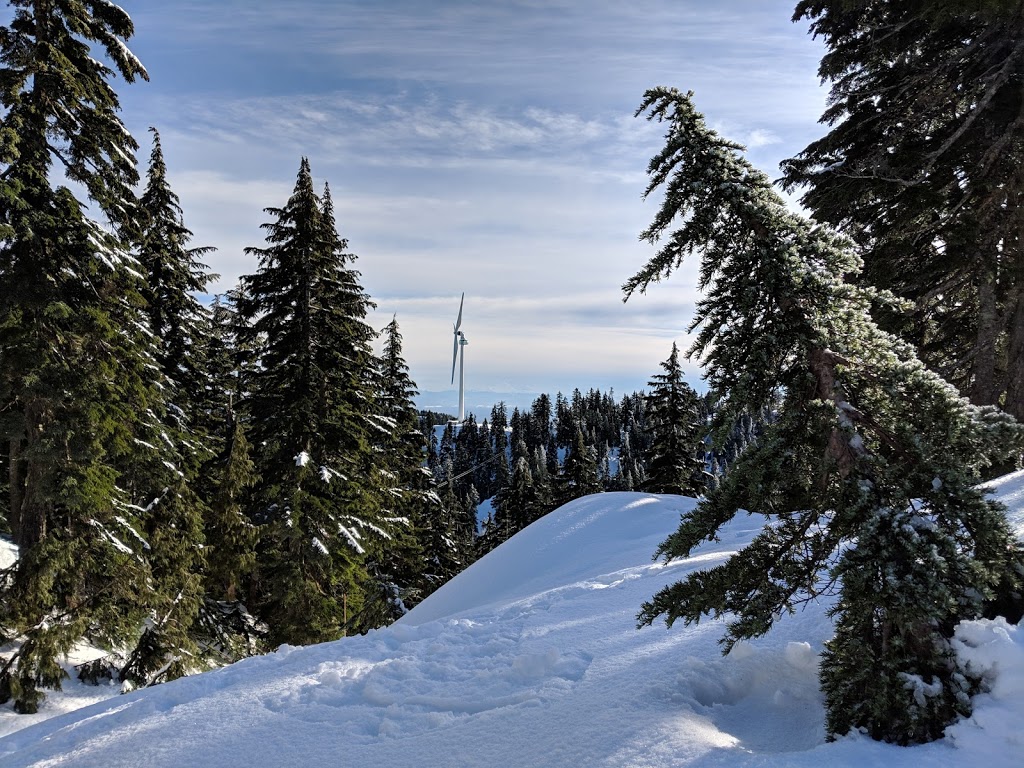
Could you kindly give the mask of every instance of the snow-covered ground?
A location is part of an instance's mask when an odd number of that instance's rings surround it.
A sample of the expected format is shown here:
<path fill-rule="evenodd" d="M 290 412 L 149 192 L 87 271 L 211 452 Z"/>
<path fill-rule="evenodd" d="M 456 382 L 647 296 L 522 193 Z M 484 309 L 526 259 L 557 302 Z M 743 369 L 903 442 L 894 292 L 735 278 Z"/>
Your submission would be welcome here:
<path fill-rule="evenodd" d="M 662 586 L 693 569 L 717 564 L 748 541 L 761 522 L 756 516 L 738 519 L 691 559 L 669 565 L 651 562 L 651 553 L 693 502 L 677 497 L 619 493 L 580 498 L 535 523 L 458 576 L 394 626 L 362 636 L 305 648 L 286 648 L 212 672 L 109 700 L 63 715 L 63 695 L 53 695 L 40 714 L 51 718 L 22 729 L 30 720 L 3 710 L 0 720 L 0 766 L 123 766 L 221 768 L 260 766 L 418 766 L 790 766 L 794 768 L 829 766 L 1021 766 L 1024 736 L 1024 636 L 1005 622 L 973 622 L 959 629 L 960 652 L 991 679 L 991 692 L 977 697 L 974 717 L 951 727 L 941 742 L 910 748 L 891 747 L 857 735 L 825 744 L 822 704 L 816 681 L 817 656 L 831 629 L 822 604 L 784 618 L 768 636 L 720 656 L 721 623 L 709 621 L 693 626 L 634 628 L 638 605 Z M 1017 531 L 1024 533 L 1024 472 L 995 483 L 997 495 L 1008 503 Z"/>

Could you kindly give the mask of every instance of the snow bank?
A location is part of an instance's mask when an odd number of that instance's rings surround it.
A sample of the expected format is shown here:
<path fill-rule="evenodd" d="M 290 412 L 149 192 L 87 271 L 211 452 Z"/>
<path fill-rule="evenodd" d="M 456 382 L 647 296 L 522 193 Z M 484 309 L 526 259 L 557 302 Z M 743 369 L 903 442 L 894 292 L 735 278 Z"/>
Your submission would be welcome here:
<path fill-rule="evenodd" d="M 994 621 L 973 621 L 961 623 L 957 628 L 953 644 L 960 660 L 972 674 L 982 678 L 987 692 L 976 697 L 973 716 L 947 728 L 946 738 L 958 748 L 970 752 L 979 763 L 990 764 L 1006 755 L 1024 755 L 1024 705 L 1024 632 L 1000 618 Z"/>
<path fill-rule="evenodd" d="M 738 518 L 692 558 L 667 565 L 651 562 L 652 552 L 694 502 L 677 497 L 619 493 L 589 497 L 571 503 L 524 530 L 449 583 L 395 625 L 363 636 L 305 648 L 286 648 L 212 672 L 104 701 L 73 713 L 59 715 L 59 694 L 43 707 L 53 718 L 14 732 L 25 720 L 0 710 L 0 763 L 4 766 L 90 766 L 209 767 L 340 765 L 377 766 L 699 766 L 820 768 L 825 766 L 934 766 L 941 768 L 1020 766 L 1019 722 L 1024 721 L 1024 651 L 1020 631 L 1002 621 L 964 623 L 955 641 L 961 658 L 986 680 L 988 691 L 977 697 L 974 716 L 951 727 L 943 741 L 909 749 L 880 744 L 858 735 L 825 744 L 822 703 L 816 677 L 819 652 L 832 630 L 823 604 L 783 618 L 766 638 L 737 644 L 727 657 L 720 654 L 721 623 L 635 629 L 635 615 L 642 601 L 691 570 L 719 563 L 747 542 L 761 525 L 758 516 Z M 1011 503 L 1014 525 L 1024 526 L 1024 472 L 993 483 L 994 493 Z"/>

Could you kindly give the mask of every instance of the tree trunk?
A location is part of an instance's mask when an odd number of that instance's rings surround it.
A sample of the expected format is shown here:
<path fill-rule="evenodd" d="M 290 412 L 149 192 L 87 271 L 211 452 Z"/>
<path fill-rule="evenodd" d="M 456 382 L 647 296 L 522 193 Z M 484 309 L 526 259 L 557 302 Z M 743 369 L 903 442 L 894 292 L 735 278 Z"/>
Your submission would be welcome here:
<path fill-rule="evenodd" d="M 46 535 L 49 506 L 48 495 L 44 489 L 46 472 L 40 457 L 31 449 L 45 429 L 42 419 L 34 406 L 27 405 L 25 409 L 25 421 L 28 440 L 26 447 L 29 458 L 25 461 L 24 480 L 20 487 L 20 506 L 18 530 L 15 542 L 23 554 L 44 539 Z"/>
<path fill-rule="evenodd" d="M 976 405 L 998 405 L 1001 387 L 998 386 L 996 368 L 998 340 L 1001 334 L 1000 317 L 997 301 L 995 276 L 991 269 L 983 269 L 979 278 L 978 295 L 978 323 L 971 367 L 972 374 L 969 392 L 969 400 Z"/>
<path fill-rule="evenodd" d="M 18 542 L 20 538 L 23 494 L 21 469 L 22 470 L 21 458 L 22 442 L 20 438 L 14 438 L 9 441 L 9 517 L 8 521 L 14 542 Z"/>
<path fill-rule="evenodd" d="M 1018 420 L 1024 422 L 1024 290 L 1019 288 L 1015 292 L 1015 300 L 1012 306 L 1007 306 L 1007 311 L 1010 315 L 1008 326 L 1007 368 L 1007 383 L 1004 410 Z"/>

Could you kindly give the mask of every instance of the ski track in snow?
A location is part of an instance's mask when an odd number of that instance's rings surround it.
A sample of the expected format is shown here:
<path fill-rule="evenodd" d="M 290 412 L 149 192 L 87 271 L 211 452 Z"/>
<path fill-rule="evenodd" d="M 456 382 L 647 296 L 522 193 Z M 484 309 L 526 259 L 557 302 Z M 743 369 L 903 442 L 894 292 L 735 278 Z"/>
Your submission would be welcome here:
<path fill-rule="evenodd" d="M 767 637 L 737 644 L 727 657 L 720 654 L 723 623 L 709 620 L 689 626 L 635 628 L 635 615 L 644 599 L 689 571 L 723 562 L 760 528 L 759 516 L 740 516 L 692 558 L 667 564 L 651 561 L 652 552 L 694 502 L 677 497 L 619 493 L 583 498 L 551 513 L 452 580 L 395 625 L 361 636 L 305 648 L 289 647 L 221 669 L 60 714 L 69 704 L 57 693 L 31 720 L 0 709 L 0 766 L 122 766 L 222 768 L 237 766 L 574 766 L 794 766 L 1019 766 L 1024 740 L 1018 733 L 1024 713 L 1024 637 L 1006 622 L 968 622 L 958 630 L 959 653 L 990 681 L 990 691 L 978 697 L 974 716 L 951 727 L 941 742 L 907 749 L 877 743 L 858 735 L 824 743 L 824 711 L 817 681 L 818 654 L 832 629 L 823 604 L 781 618 Z M 1024 531 L 1024 472 L 992 483 L 994 492 L 1010 506 L 1014 525 Z M 75 684 L 68 690 L 90 690 L 99 698 L 112 692 Z"/>

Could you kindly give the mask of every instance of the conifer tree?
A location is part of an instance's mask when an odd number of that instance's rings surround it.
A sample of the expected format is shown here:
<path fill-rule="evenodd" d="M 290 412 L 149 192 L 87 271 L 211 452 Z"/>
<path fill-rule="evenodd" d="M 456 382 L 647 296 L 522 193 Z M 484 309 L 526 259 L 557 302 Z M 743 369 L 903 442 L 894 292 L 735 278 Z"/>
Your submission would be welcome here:
<path fill-rule="evenodd" d="M 866 262 L 860 281 L 890 290 L 913 303 L 912 313 L 875 308 L 879 321 L 915 345 L 920 357 L 978 404 L 999 404 L 1019 419 L 1024 417 L 1024 296 L 1020 201 L 1024 186 L 1024 97 L 1020 84 L 1024 74 L 1024 1 L 965 3 L 942 0 L 882 0 L 852 3 L 841 0 L 803 0 L 797 4 L 793 21 L 807 18 L 827 49 L 818 72 L 832 87 L 823 119 L 830 131 L 784 164 L 786 188 L 803 188 L 802 203 L 820 220 L 840 227 L 855 239 Z"/>
<path fill-rule="evenodd" d="M 667 493 L 697 497 L 704 491 L 704 464 L 697 452 L 701 444 L 696 393 L 682 378 L 682 369 L 679 363 L 677 346 L 674 341 L 669 358 L 661 364 L 664 373 L 655 375 L 648 384 L 651 389 L 647 397 L 648 424 L 651 434 L 651 446 L 647 461 L 647 478 L 643 490 L 655 493 Z"/>
<path fill-rule="evenodd" d="M 204 530 L 204 599 L 199 619 L 199 629 L 202 645 L 227 663 L 262 650 L 261 639 L 264 633 L 257 625 L 247 606 L 256 568 L 256 549 L 258 530 L 245 512 L 245 502 L 257 480 L 244 425 L 231 409 L 225 413 L 231 424 L 231 430 L 218 456 L 204 467 L 211 488 Z"/>
<path fill-rule="evenodd" d="M 148 74 L 124 43 L 134 32 L 129 15 L 109 0 L 67 3 L 14 0 L 11 24 L 0 29 L 0 166 L 0 418 L 0 437 L 8 452 L 8 522 L 20 552 L 19 564 L 0 594 L 0 625 L 22 643 L 0 669 L 0 699 L 14 698 L 17 711 L 35 712 L 41 697 L 40 686 L 59 687 L 64 674 L 57 660 L 88 632 L 94 642 L 110 647 L 131 645 L 151 608 L 167 605 L 174 579 L 164 580 L 146 538 L 146 517 L 154 514 L 153 488 L 163 488 L 158 478 L 145 478 L 145 467 L 179 465 L 181 456 L 160 439 L 166 414 L 153 348 L 146 327 L 138 265 L 127 251 L 137 209 L 132 189 L 139 179 L 132 154 L 138 147 L 118 117 L 119 103 L 108 79 L 118 73 L 129 83 Z M 89 198 L 51 181 L 57 169 Z M 160 501 L 172 507 L 177 501 L 173 483 Z M 88 207 L 104 218 L 103 225 L 85 215 Z M 104 54 L 113 68 L 96 59 Z"/>
<path fill-rule="evenodd" d="M 500 402 L 492 407 L 490 420 L 492 447 L 494 455 L 495 494 L 507 485 L 511 475 L 508 454 L 508 435 L 506 431 L 508 424 L 507 410 L 504 402 Z"/>
<path fill-rule="evenodd" d="M 202 668 L 194 640 L 193 626 L 199 613 L 202 596 L 203 541 L 202 518 L 199 500 L 187 484 L 184 475 L 180 474 L 150 502 L 144 522 L 144 530 L 149 547 L 148 558 L 154 583 L 158 587 L 149 603 L 145 626 L 120 671 L 123 689 L 146 687 L 183 676 Z"/>
<path fill-rule="evenodd" d="M 271 642 L 301 644 L 338 638 L 347 615 L 357 614 L 361 604 L 362 560 L 370 538 L 380 526 L 368 407 L 373 401 L 370 379 L 373 331 L 364 320 L 372 304 L 360 286 L 346 242 L 338 236 L 329 195 L 322 202 L 315 193 L 308 161 L 303 157 L 293 193 L 283 208 L 265 209 L 276 220 L 266 223 L 267 247 L 246 249 L 259 260 L 259 272 L 243 277 L 238 312 L 251 323 L 247 338 L 257 346 L 259 365 L 249 376 L 246 412 L 259 480 L 254 490 L 257 520 L 263 523 L 261 615 L 269 625 Z"/>
<path fill-rule="evenodd" d="M 216 278 L 199 259 L 214 249 L 208 247 L 188 248 L 193 233 L 185 227 L 178 197 L 170 187 L 159 134 L 152 126 L 153 144 L 147 176 L 147 185 L 140 199 L 140 232 L 138 236 L 138 259 L 143 268 L 146 279 L 145 299 L 150 329 L 157 338 L 157 359 L 171 389 L 170 398 L 183 431 L 195 431 L 198 425 L 198 400 L 207 389 L 204 354 L 208 346 L 205 336 L 209 328 L 208 313 L 196 296 L 205 293 L 209 283 Z"/>
<path fill-rule="evenodd" d="M 438 488 L 438 498 L 435 502 L 435 513 L 428 528 L 428 572 L 436 573 L 437 583 L 433 585 L 435 589 L 469 565 L 471 559 L 463 549 L 459 534 L 461 503 L 454 491 L 452 462 L 450 456 L 439 464 L 435 476 Z"/>
<path fill-rule="evenodd" d="M 394 316 L 383 332 L 384 342 L 381 356 L 377 400 L 383 430 L 378 432 L 378 447 L 383 467 L 381 475 L 386 485 L 382 513 L 389 524 L 389 537 L 380 539 L 369 549 L 367 567 L 371 579 L 367 590 L 371 595 L 362 614 L 363 627 L 370 628 L 393 622 L 414 606 L 436 587 L 438 575 L 425 570 L 425 554 L 429 541 L 430 516 L 436 512 L 437 496 L 432 487 L 432 477 L 424 465 L 425 440 L 418 427 L 418 416 L 413 402 L 417 392 L 402 354 L 402 338 L 397 320 Z"/>
<path fill-rule="evenodd" d="M 599 480 L 596 453 L 593 447 L 585 440 L 582 428 L 577 424 L 576 434 L 571 448 L 565 459 L 562 469 L 562 473 L 557 480 L 558 489 L 557 494 L 558 502 L 561 504 L 586 495 L 599 492 L 603 489 Z"/>
<path fill-rule="evenodd" d="M 510 483 L 499 495 L 496 500 L 495 522 L 499 544 L 510 538 L 524 528 L 535 519 L 537 497 L 529 462 L 525 456 L 520 455 L 515 459 Z"/>
<path fill-rule="evenodd" d="M 136 226 L 137 258 L 146 280 L 143 295 L 156 350 L 156 359 L 163 381 L 166 422 L 150 440 L 172 444 L 176 457 L 173 467 L 159 457 L 152 457 L 122 482 L 128 487 L 137 487 L 150 502 L 144 520 L 144 534 L 150 545 L 149 556 L 154 581 L 160 586 L 144 630 L 120 673 L 123 682 L 139 688 L 180 676 L 200 667 L 192 630 L 202 602 L 204 554 L 210 551 L 203 539 L 205 504 L 199 499 L 198 474 L 201 464 L 212 457 L 203 398 L 208 389 L 205 354 L 210 345 L 205 335 L 211 329 L 207 311 L 196 298 L 214 277 L 198 259 L 211 248 L 186 248 L 193 235 L 183 224 L 179 198 L 170 188 L 158 132 L 151 127 L 154 142 Z"/>
<path fill-rule="evenodd" d="M 647 196 L 664 186 L 665 199 L 643 238 L 664 245 L 624 287 L 626 298 L 676 269 L 687 255 L 700 254 L 701 298 L 693 325 L 701 328 L 690 354 L 703 354 L 708 385 L 721 399 L 715 426 L 720 440 L 742 413 L 756 413 L 777 401 L 777 416 L 759 440 L 739 455 L 718 488 L 701 501 L 657 551 L 666 558 L 685 557 L 742 509 L 758 510 L 771 521 L 751 543 L 721 566 L 699 572 L 659 592 L 640 610 L 639 621 L 696 622 L 704 616 L 731 615 L 726 643 L 767 633 L 776 617 L 839 581 L 835 637 L 826 645 L 821 672 L 832 737 L 860 727 L 878 739 L 900 743 L 928 740 L 969 707 L 970 679 L 955 667 L 948 640 L 957 621 L 982 616 L 997 603 L 1021 608 L 1024 555 L 1011 533 L 1000 506 L 977 489 L 978 466 L 1020 446 L 1021 428 L 994 410 L 972 407 L 917 360 L 911 350 L 873 324 L 867 310 L 885 297 L 847 282 L 860 267 L 848 241 L 787 211 L 766 178 L 740 156 L 741 147 L 709 130 L 687 94 L 663 88 L 648 91 L 637 114 L 668 123 L 665 148 L 650 161 Z"/>

